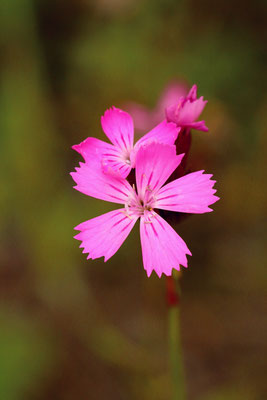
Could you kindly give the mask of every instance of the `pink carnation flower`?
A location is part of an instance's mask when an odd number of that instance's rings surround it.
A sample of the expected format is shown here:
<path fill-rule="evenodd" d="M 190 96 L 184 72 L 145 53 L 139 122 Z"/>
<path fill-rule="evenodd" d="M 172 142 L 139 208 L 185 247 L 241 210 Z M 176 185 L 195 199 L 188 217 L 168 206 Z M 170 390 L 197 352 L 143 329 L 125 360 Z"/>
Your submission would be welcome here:
<path fill-rule="evenodd" d="M 173 81 L 166 86 L 163 91 L 154 109 L 151 110 L 143 105 L 132 102 L 127 105 L 127 110 L 129 111 L 133 118 L 136 129 L 142 132 L 146 132 L 166 118 L 165 115 L 165 109 L 177 103 L 177 100 L 183 96 L 185 96 L 188 90 L 186 86 L 183 82 L 179 82 Z"/>
<path fill-rule="evenodd" d="M 178 127 L 187 128 L 191 128 L 202 131 L 209 131 L 205 124 L 205 121 L 196 121 L 199 117 L 205 106 L 208 101 L 204 101 L 203 96 L 197 99 L 197 86 L 193 85 L 186 97 L 181 97 L 177 104 L 177 102 L 171 106 L 166 108 L 166 115 L 167 121 L 176 123 Z"/>
<path fill-rule="evenodd" d="M 101 124 L 104 132 L 111 142 L 111 144 L 92 137 L 88 138 L 79 144 L 72 147 L 76 151 L 81 154 L 86 162 L 90 161 L 93 158 L 101 163 L 103 170 L 110 173 L 114 173 L 126 178 L 135 164 L 135 156 L 140 146 L 149 140 L 154 139 L 161 143 L 170 144 L 174 144 L 180 130 L 174 123 L 168 123 L 165 119 L 153 129 L 145 135 L 134 144 L 134 127 L 132 118 L 128 113 L 114 107 L 105 111 L 104 116 L 101 117 Z"/>
<path fill-rule="evenodd" d="M 155 209 L 189 213 L 203 213 L 213 211 L 208 207 L 217 201 L 213 187 L 215 181 L 211 179 L 212 175 L 205 174 L 201 171 L 191 173 L 169 183 L 164 184 L 182 160 L 183 154 L 176 155 L 176 147 L 172 145 L 162 144 L 155 142 L 151 142 L 140 147 L 136 157 L 136 191 L 125 178 L 104 173 L 97 159 L 91 158 L 86 163 L 82 163 L 71 175 L 76 183 L 75 189 L 87 195 L 114 203 L 123 204 L 125 208 L 117 209 L 82 223 L 75 228 L 81 232 L 74 237 L 82 242 L 81 246 L 88 255 L 87 259 L 95 259 L 103 256 L 105 261 L 115 254 L 127 237 L 138 219 L 140 218 L 140 234 L 144 267 L 149 277 L 154 269 L 159 277 L 163 274 L 170 276 L 173 268 L 179 270 L 181 265 L 187 268 L 187 260 L 186 255 L 192 255 L 184 241 L 164 219 L 157 213 Z"/>

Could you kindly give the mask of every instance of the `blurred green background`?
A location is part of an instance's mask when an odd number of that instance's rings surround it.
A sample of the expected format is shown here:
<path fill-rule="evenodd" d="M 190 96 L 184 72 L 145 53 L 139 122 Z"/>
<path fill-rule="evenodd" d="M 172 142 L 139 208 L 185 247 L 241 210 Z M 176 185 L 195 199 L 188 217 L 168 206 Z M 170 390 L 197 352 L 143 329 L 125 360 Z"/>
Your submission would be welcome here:
<path fill-rule="evenodd" d="M 265 0 L 241 1 L 110 0 L 0 0 L 0 158 L 1 166 L 0 227 L 0 400 L 144 399 L 167 400 L 171 394 L 168 365 L 167 324 L 165 298 L 165 279 L 147 278 L 142 266 L 138 226 L 110 262 L 87 261 L 73 238 L 73 227 L 79 223 L 117 207 L 76 192 L 69 174 L 81 159 L 70 147 L 90 135 L 105 139 L 100 126 L 100 117 L 111 104 L 123 108 L 128 101 L 136 101 L 153 109 L 165 85 L 174 79 L 198 85 L 199 93 L 209 100 L 203 116 L 210 129 L 209 133 L 193 132 L 193 146 L 189 162 L 191 170 L 204 169 L 215 174 L 220 201 L 214 205 L 214 213 L 189 217 L 176 228 L 193 253 L 182 279 L 182 330 L 188 398 L 192 400 L 259 400 L 267 397 L 266 369 L 267 337 L 266 310 L 266 146 L 267 142 L 266 39 L 266 4 Z"/>

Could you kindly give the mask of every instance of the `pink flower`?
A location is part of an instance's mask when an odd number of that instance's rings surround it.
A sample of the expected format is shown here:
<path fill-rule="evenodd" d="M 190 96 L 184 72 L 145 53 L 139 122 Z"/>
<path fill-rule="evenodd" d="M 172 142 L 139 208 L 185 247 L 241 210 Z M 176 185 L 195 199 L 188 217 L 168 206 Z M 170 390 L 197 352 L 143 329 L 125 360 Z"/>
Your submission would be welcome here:
<path fill-rule="evenodd" d="M 154 139 L 160 143 L 173 144 L 177 137 L 180 130 L 174 123 L 168 123 L 165 119 L 153 129 L 137 141 L 135 145 L 133 144 L 134 138 L 134 127 L 132 118 L 128 113 L 114 107 L 107 110 L 101 118 L 102 129 L 112 144 L 104 142 L 98 139 L 91 137 L 88 138 L 81 143 L 72 147 L 75 150 L 82 155 L 85 161 L 88 162 L 93 158 L 101 164 L 104 171 L 111 173 L 118 174 L 123 177 L 126 178 L 130 172 L 135 166 L 135 156 L 139 147 L 149 140 Z"/>
<path fill-rule="evenodd" d="M 179 101 L 171 106 L 166 108 L 166 115 L 167 121 L 176 123 L 178 127 L 187 128 L 192 128 L 198 130 L 205 131 L 209 131 L 205 124 L 205 121 L 196 121 L 199 117 L 205 106 L 207 102 L 203 100 L 203 96 L 197 99 L 197 86 L 193 84 L 193 86 L 186 97 L 180 97 Z"/>
<path fill-rule="evenodd" d="M 177 155 L 175 145 L 162 144 L 155 142 L 150 142 L 140 147 L 136 157 L 136 184 L 137 190 L 124 178 L 104 173 L 97 161 L 93 158 L 84 163 L 71 174 L 77 185 L 75 189 L 90 196 L 107 201 L 124 205 L 124 207 L 107 213 L 82 223 L 75 228 L 81 232 L 74 237 L 82 242 L 81 246 L 88 255 L 87 259 L 95 259 L 103 256 L 105 261 L 115 254 L 127 237 L 138 219 L 140 218 L 140 233 L 144 267 L 149 277 L 154 270 L 160 278 L 162 274 L 171 275 L 173 268 L 179 270 L 181 265 L 187 268 L 187 260 L 186 256 L 191 254 L 184 241 L 164 219 L 157 213 L 155 209 L 189 213 L 203 213 L 213 211 L 208 207 L 217 201 L 218 197 L 214 196 L 215 191 L 213 187 L 215 181 L 211 179 L 212 175 L 205 174 L 201 171 L 191 173 L 169 183 L 164 184 L 182 160 L 183 154 Z"/>
<path fill-rule="evenodd" d="M 155 108 L 151 110 L 144 106 L 140 104 L 134 103 L 129 103 L 127 106 L 128 111 L 130 112 L 133 118 L 136 129 L 141 132 L 145 132 L 151 129 L 166 118 L 165 115 L 165 109 L 175 104 L 180 97 L 185 96 L 187 92 L 187 88 L 185 84 L 181 82 L 176 82 L 174 81 L 167 85 L 163 91 L 157 103 Z"/>

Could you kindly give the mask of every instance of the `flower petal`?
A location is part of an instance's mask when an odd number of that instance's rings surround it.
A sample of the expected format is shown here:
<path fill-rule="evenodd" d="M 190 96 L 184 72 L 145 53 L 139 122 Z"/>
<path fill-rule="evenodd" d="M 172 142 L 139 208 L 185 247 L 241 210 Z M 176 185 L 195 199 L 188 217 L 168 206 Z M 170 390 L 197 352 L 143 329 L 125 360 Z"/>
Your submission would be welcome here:
<path fill-rule="evenodd" d="M 101 140 L 91 137 L 89 137 L 79 144 L 72 146 L 72 148 L 80 154 L 81 154 L 85 161 L 89 160 L 93 157 L 97 157 L 101 159 L 103 155 L 103 153 L 111 152 L 113 154 L 117 154 L 117 149 L 112 145 Z"/>
<path fill-rule="evenodd" d="M 186 254 L 191 255 L 191 254 L 185 243 L 182 239 L 166 221 L 154 212 L 154 216 L 150 217 L 150 222 L 145 217 L 141 217 L 140 228 L 140 232 L 143 260 L 144 267 L 149 277 L 154 269 L 160 278 L 162 273 L 168 276 L 172 274 L 172 269 L 180 270 L 180 264 L 187 268 L 187 263 Z"/>
<path fill-rule="evenodd" d="M 159 99 L 155 108 L 151 110 L 142 105 L 133 102 L 128 104 L 126 108 L 133 118 L 134 122 L 135 129 L 143 132 L 147 132 L 162 121 L 165 117 L 165 108 L 173 104 L 177 103 L 180 97 L 186 96 L 187 92 L 187 88 L 185 84 L 181 82 L 172 81 L 165 87 Z"/>
<path fill-rule="evenodd" d="M 154 113 L 144 106 L 140 104 L 132 102 L 126 105 L 126 109 L 128 110 L 132 117 L 133 118 L 135 130 L 146 132 L 153 126 L 154 120 Z M 162 120 L 164 118 L 164 114 L 163 116 Z"/>
<path fill-rule="evenodd" d="M 88 162 L 94 158 L 95 160 L 98 159 L 101 164 L 103 168 L 104 172 L 112 173 L 116 174 L 121 177 L 126 178 L 130 172 L 131 168 L 130 162 L 124 161 L 124 154 L 121 149 L 113 145 L 92 137 L 90 137 L 85 140 L 79 144 L 72 146 L 73 149 L 82 155 L 85 161 Z"/>
<path fill-rule="evenodd" d="M 180 130 L 181 129 L 177 127 L 175 123 L 169 122 L 165 120 L 164 120 L 149 132 L 136 142 L 135 147 L 135 149 L 139 149 L 141 145 L 148 141 L 154 140 L 158 142 L 173 145 L 177 137 Z"/>
<path fill-rule="evenodd" d="M 182 160 L 183 154 L 176 156 L 176 148 L 174 145 L 170 145 L 153 142 L 141 146 L 136 157 L 136 182 L 139 195 L 143 196 L 147 188 L 155 193 L 163 185 L 174 170 L 175 170 Z"/>
<path fill-rule="evenodd" d="M 173 211 L 189 213 L 203 213 L 213 211 L 213 210 L 207 207 L 216 202 L 219 198 L 213 194 L 217 191 L 213 187 L 216 181 L 209 179 L 213 176 L 209 174 L 203 174 L 204 171 L 196 171 L 198 172 L 191 173 L 173 181 L 162 187 L 158 192 L 155 207 L 156 208 Z"/>
<path fill-rule="evenodd" d="M 176 82 L 174 81 L 172 82 L 166 86 L 159 100 L 157 107 L 159 111 L 161 110 L 163 116 L 162 120 L 164 117 L 164 113 L 165 109 L 173 104 L 177 103 L 177 102 L 181 97 L 185 97 L 187 94 L 187 87 L 184 82 Z"/>
<path fill-rule="evenodd" d="M 176 123 L 178 126 L 191 128 L 203 131 L 209 131 L 204 121 L 200 121 L 196 122 L 204 108 L 207 102 L 208 101 L 204 101 L 203 96 L 197 99 L 197 86 L 193 85 L 186 97 L 181 97 L 178 102 L 173 103 L 173 105 L 166 107 L 165 112 L 167 121 Z"/>
<path fill-rule="evenodd" d="M 191 101 L 195 101 L 197 98 L 197 86 L 195 83 L 190 90 L 187 96 L 186 95 L 187 99 L 189 99 Z"/>
<path fill-rule="evenodd" d="M 122 149 L 125 153 L 129 153 L 133 147 L 134 129 L 132 117 L 128 113 L 121 110 L 117 108 L 113 107 L 105 111 L 104 116 L 101 117 L 102 128 L 106 135 L 114 145 Z"/>
<path fill-rule="evenodd" d="M 209 130 L 209 128 L 205 125 L 205 121 L 203 120 L 201 121 L 193 122 L 186 125 L 186 127 L 190 129 L 190 128 L 193 129 L 201 131 L 208 132 Z"/>
<path fill-rule="evenodd" d="M 207 102 L 203 100 L 203 96 L 192 102 L 188 101 L 184 102 L 186 103 L 179 109 L 178 125 L 183 126 L 187 126 L 193 122 L 195 122 L 198 118 L 203 110 Z"/>
<path fill-rule="evenodd" d="M 93 158 L 85 163 L 79 163 L 80 167 L 76 168 L 76 172 L 72 172 L 71 175 L 77 185 L 73 187 L 83 193 L 89 196 L 115 203 L 124 204 L 132 193 L 133 190 L 129 183 L 124 179 L 118 176 L 110 171 L 112 173 L 104 173 L 102 166 L 98 159 Z"/>
<path fill-rule="evenodd" d="M 104 156 L 102 160 L 102 164 L 104 172 L 110 173 L 114 172 L 113 173 L 119 177 L 126 178 L 129 174 L 132 168 L 131 165 L 126 162 L 122 160 L 118 157 L 110 155 L 111 156 Z"/>
<path fill-rule="evenodd" d="M 74 237 L 82 242 L 80 247 L 84 249 L 82 253 L 88 253 L 87 259 L 95 259 L 103 256 L 105 262 L 116 253 L 129 234 L 138 218 L 130 218 L 126 216 L 123 209 L 120 209 L 109 212 L 80 224 L 74 229 L 82 231 Z"/>

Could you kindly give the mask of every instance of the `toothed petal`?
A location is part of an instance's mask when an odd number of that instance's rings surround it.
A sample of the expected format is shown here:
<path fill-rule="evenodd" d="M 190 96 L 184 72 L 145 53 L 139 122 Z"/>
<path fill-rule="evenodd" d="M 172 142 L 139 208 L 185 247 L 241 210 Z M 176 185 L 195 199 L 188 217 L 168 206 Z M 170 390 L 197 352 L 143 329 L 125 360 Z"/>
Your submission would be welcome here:
<path fill-rule="evenodd" d="M 187 268 L 187 263 L 186 254 L 191 255 L 191 254 L 185 243 L 182 239 L 166 221 L 154 212 L 154 217 L 150 217 L 150 222 L 143 217 L 141 217 L 140 226 L 140 234 L 144 267 L 149 277 L 154 270 L 160 278 L 162 273 L 168 276 L 172 274 L 172 269 L 180 270 L 180 264 Z"/>
<path fill-rule="evenodd" d="M 155 208 L 173 211 L 189 213 L 203 213 L 213 211 L 208 207 L 220 199 L 213 194 L 217 191 L 213 188 L 215 181 L 210 179 L 212 175 L 202 173 L 205 171 L 198 171 L 184 176 L 169 183 L 161 188 L 158 193 L 155 205 Z"/>
<path fill-rule="evenodd" d="M 82 231 L 75 236 L 75 239 L 82 241 L 80 247 L 83 248 L 83 253 L 88 253 L 87 259 L 95 259 L 103 256 L 105 262 L 116 253 L 126 239 L 133 227 L 138 217 L 132 217 L 131 219 L 125 214 L 124 209 L 119 209 L 107 213 L 82 223 L 75 228 L 77 230 Z"/>

